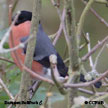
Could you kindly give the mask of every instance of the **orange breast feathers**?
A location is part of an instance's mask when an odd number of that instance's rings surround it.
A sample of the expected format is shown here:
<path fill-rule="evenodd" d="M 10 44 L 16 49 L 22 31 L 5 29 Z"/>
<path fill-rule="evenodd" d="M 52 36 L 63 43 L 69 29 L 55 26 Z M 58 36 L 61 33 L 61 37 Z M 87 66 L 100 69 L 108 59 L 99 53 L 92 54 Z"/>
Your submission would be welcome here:
<path fill-rule="evenodd" d="M 20 44 L 20 39 L 26 36 L 29 36 L 30 32 L 31 22 L 29 21 L 27 21 L 17 26 L 13 26 L 12 29 L 12 33 L 10 34 L 12 34 L 9 38 L 9 44 L 10 48 L 12 48 Z M 25 55 L 23 52 L 23 50 L 24 49 L 20 48 L 15 51 L 11 52 L 11 55 L 13 59 L 16 64 L 20 69 L 21 71 L 22 69 L 22 67 L 18 61 L 22 62 L 23 63 L 24 63 Z M 42 75 L 43 73 L 43 66 L 39 63 L 35 61 L 33 61 L 32 66 L 32 70 L 37 73 Z M 15 53 L 17 53 L 17 57 L 16 59 Z"/>

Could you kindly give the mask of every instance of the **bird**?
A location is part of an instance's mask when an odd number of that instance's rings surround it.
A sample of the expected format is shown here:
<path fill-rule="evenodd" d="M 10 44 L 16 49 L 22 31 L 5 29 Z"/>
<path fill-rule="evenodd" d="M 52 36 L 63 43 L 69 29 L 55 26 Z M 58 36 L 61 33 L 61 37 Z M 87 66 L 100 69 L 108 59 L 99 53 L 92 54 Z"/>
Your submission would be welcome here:
<path fill-rule="evenodd" d="M 68 76 L 68 69 L 65 65 L 61 57 L 52 44 L 52 43 L 48 36 L 44 31 L 44 30 L 40 21 L 39 22 L 37 36 L 35 49 L 33 57 L 32 67 L 32 71 L 38 73 L 36 74 L 42 75 L 49 74 L 49 71 L 51 74 L 50 67 L 50 63 L 49 59 L 50 55 L 54 54 L 55 55 L 57 56 L 57 68 L 60 75 L 60 76 L 64 78 L 64 77 Z M 24 42 L 29 38 L 31 25 L 32 14 L 33 13 L 28 11 L 22 10 L 19 15 L 12 28 L 11 32 L 12 38 L 10 35 L 9 40 L 9 44 L 10 48 L 12 48 L 18 45 L 22 42 Z M 11 55 L 14 61 L 21 71 L 23 69 L 19 62 L 17 61 L 21 61 L 23 64 L 25 59 L 26 54 L 27 44 L 25 44 L 24 48 L 20 48 L 16 50 L 16 51 L 18 57 L 17 59 L 14 53 L 16 52 L 12 52 L 11 51 Z M 12 17 L 12 21 L 14 21 L 14 20 L 16 16 L 16 15 Z"/>
<path fill-rule="evenodd" d="M 54 54 L 55 55 L 57 56 L 57 67 L 60 77 L 65 78 L 67 75 L 68 77 L 68 69 L 65 65 L 61 57 L 52 44 L 52 43 L 47 34 L 45 33 L 41 23 L 41 21 L 39 21 L 37 35 L 36 33 L 37 37 L 36 42 L 35 49 L 33 57 L 32 67 L 31 70 L 36 73 L 43 76 L 47 76 L 47 75 L 51 76 L 50 62 L 49 59 L 50 55 Z M 17 20 L 16 21 L 15 19 L 16 15 L 15 14 L 12 18 L 12 22 L 13 21 L 15 20 L 14 26 L 13 24 L 11 32 L 9 39 L 9 47 L 12 48 L 18 45 L 22 42 L 24 42 L 29 38 L 31 26 L 32 14 L 32 12 L 24 10 L 22 10 L 18 16 Z M 11 55 L 15 63 L 21 71 L 23 68 L 21 64 L 22 62 L 24 65 L 25 55 L 26 57 L 27 43 L 26 45 L 25 43 L 24 48 L 20 48 L 18 49 L 14 52 L 11 52 Z M 34 82 L 30 88 L 31 92 L 29 93 L 34 94 L 36 87 L 38 83 L 37 79 L 32 76 Z M 17 57 L 15 56 L 15 52 L 17 55 Z M 33 86 L 34 84 L 35 88 Z M 31 95 L 30 99 L 32 97 Z M 21 63 L 18 62 L 20 61 Z"/>

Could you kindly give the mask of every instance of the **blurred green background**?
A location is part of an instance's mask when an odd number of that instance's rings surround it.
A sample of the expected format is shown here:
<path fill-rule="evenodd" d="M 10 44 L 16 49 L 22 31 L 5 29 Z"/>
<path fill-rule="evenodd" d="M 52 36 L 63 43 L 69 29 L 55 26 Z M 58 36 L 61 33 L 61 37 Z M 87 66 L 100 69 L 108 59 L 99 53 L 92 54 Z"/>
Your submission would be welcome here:
<path fill-rule="evenodd" d="M 51 3 L 50 0 L 42 0 L 41 20 L 43 27 L 46 33 L 49 35 L 56 33 L 59 27 L 60 21 L 55 8 Z M 91 45 L 92 47 L 97 44 L 98 41 L 103 39 L 104 37 L 108 35 L 108 27 L 107 27 L 103 24 L 90 12 L 89 12 L 86 18 L 86 20 L 84 26 L 84 30 L 85 32 L 89 32 L 90 34 Z M 0 74 L 9 89 L 14 95 L 18 92 L 19 88 L 20 80 L 21 75 L 20 70 L 13 65 L 9 63 L 3 62 L 5 61 L 0 61 Z M 8 26 L 8 12 L 7 1 L 5 0 L 0 0 L 0 40 L 1 38 L 5 32 Z M 67 98 L 66 98 L 58 93 L 55 87 L 54 92 L 54 93 L 50 100 L 51 104 L 52 102 L 52 108 L 58 108 L 63 107 L 61 108 L 66 108 L 67 104 Z M 105 48 L 99 60 L 97 67 L 97 71 L 102 73 L 103 72 L 108 69 L 108 61 L 107 57 L 108 53 L 108 49 L 106 48 Z M 107 8 L 105 4 L 94 3 L 92 7 L 96 10 L 97 13 L 101 16 L 108 22 L 108 6 Z M 17 11 L 22 10 L 27 10 L 32 11 L 33 0 L 19 0 L 19 1 L 14 12 L 14 15 Z M 49 87 L 47 83 L 44 83 L 38 91 L 39 92 L 35 95 L 34 99 L 41 100 L 42 98 L 43 102 L 46 94 L 44 93 L 48 90 L 48 86 Z M 63 57 L 64 49 L 65 45 L 66 46 L 63 34 L 62 35 L 56 45 L 56 47 L 61 56 Z M 75 6 L 76 10 L 76 17 L 77 21 L 78 21 L 82 12 L 84 8 L 84 7 L 83 3 L 79 0 L 76 0 Z M 5 108 L 5 106 L 3 103 L 4 100 L 8 100 L 8 96 L 0 88 L 0 108 Z M 87 52 L 87 47 L 80 52 L 81 57 L 82 56 L 84 56 Z M 90 70 L 89 63 L 87 60 L 85 63 L 85 68 L 88 70 Z M 12 59 L 11 58 L 10 54 L 0 54 L 0 56 L 4 56 L 10 59 Z M 92 56 L 94 61 L 95 61 L 95 57 L 96 57 L 99 51 L 99 50 Z M 31 106 L 30 108 L 36 108 L 35 106 Z M 8 46 L 6 43 L 5 48 L 8 48 Z M 61 3 L 61 7 L 63 5 L 62 1 Z M 82 38 L 82 43 L 84 42 Z M 69 53 L 65 54 L 68 55 L 68 54 Z M 92 106 L 89 107 L 92 108 Z"/>

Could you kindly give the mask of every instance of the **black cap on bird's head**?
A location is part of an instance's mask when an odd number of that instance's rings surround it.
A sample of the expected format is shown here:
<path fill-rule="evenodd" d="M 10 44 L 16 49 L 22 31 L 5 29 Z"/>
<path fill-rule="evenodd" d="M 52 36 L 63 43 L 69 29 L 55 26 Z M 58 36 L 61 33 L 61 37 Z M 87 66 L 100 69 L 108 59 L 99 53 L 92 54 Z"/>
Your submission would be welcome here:
<path fill-rule="evenodd" d="M 16 23 L 15 21 L 15 25 L 18 25 L 25 22 L 26 21 L 31 21 L 32 17 L 32 12 L 27 11 L 23 10 L 24 11 L 21 11 L 19 16 L 18 17 Z M 12 22 L 13 21 L 16 15 L 12 18 Z"/>

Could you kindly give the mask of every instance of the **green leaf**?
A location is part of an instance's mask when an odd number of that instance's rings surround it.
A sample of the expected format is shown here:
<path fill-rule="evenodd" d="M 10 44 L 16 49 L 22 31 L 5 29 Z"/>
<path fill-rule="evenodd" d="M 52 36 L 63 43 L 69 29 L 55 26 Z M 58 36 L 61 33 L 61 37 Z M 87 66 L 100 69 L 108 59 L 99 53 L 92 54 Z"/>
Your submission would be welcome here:
<path fill-rule="evenodd" d="M 6 49 L 10 48 L 9 47 L 9 44 L 6 42 L 3 47 Z"/>

